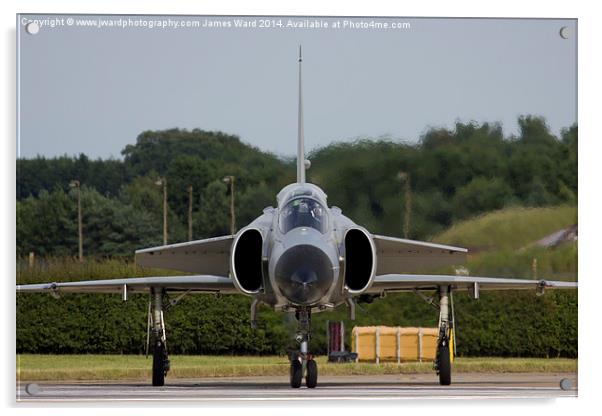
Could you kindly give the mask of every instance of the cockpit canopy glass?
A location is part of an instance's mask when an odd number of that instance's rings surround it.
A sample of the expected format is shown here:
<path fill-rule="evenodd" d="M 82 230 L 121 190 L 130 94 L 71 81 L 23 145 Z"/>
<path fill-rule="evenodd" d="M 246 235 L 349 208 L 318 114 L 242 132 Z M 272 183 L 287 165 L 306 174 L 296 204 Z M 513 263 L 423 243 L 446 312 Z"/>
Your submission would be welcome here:
<path fill-rule="evenodd" d="M 281 232 L 285 234 L 291 230 L 298 227 L 311 227 L 319 231 L 324 234 L 327 230 L 327 214 L 323 206 L 315 200 L 310 198 L 299 198 L 289 201 L 282 209 L 279 216 L 279 224 Z"/>

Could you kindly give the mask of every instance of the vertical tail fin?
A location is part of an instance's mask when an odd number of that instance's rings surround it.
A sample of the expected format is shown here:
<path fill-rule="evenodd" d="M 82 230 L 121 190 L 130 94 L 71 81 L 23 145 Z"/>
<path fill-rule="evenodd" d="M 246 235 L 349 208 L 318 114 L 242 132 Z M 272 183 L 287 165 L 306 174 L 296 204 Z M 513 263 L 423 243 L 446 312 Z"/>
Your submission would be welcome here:
<path fill-rule="evenodd" d="M 299 49 L 299 90 L 298 95 L 299 99 L 298 106 L 298 137 L 297 160 L 297 183 L 305 184 L 305 157 L 304 142 L 303 119 L 302 92 L 302 50 L 300 44 Z"/>

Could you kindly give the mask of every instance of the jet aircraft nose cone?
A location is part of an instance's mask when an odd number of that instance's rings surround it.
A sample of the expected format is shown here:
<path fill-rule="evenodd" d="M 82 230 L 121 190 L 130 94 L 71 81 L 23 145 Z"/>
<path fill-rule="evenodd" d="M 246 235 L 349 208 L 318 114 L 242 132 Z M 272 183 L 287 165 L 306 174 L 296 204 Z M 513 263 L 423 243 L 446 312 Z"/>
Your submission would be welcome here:
<path fill-rule="evenodd" d="M 319 247 L 312 245 L 297 245 L 286 250 L 279 258 L 276 265 L 275 272 L 276 281 L 280 290 L 291 302 L 301 305 L 309 305 L 318 301 L 326 292 L 332 284 L 333 280 L 333 266 L 327 254 Z"/>
<path fill-rule="evenodd" d="M 317 281 L 318 279 L 316 272 L 311 268 L 303 267 L 299 269 L 292 274 L 291 279 L 292 281 L 306 286 L 311 284 Z"/>

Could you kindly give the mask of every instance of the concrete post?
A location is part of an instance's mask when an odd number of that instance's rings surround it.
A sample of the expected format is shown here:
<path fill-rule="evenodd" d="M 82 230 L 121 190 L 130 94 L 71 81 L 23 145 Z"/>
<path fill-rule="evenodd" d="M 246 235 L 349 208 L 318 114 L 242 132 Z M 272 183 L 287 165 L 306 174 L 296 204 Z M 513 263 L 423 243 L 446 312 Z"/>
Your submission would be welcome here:
<path fill-rule="evenodd" d="M 189 203 L 188 206 L 188 241 L 192 241 L 192 218 L 193 198 L 193 187 L 189 185 L 188 190 Z"/>
<path fill-rule="evenodd" d="M 168 237 L 168 233 L 167 226 L 168 228 L 167 215 L 167 183 L 166 178 L 163 178 L 163 245 L 167 245 Z"/>

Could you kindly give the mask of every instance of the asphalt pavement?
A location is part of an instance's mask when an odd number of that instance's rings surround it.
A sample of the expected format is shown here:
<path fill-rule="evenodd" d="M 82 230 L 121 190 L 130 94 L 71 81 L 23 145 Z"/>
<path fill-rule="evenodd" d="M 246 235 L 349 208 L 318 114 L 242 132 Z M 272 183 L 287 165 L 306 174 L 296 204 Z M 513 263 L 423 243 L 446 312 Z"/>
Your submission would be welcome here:
<path fill-rule="evenodd" d="M 577 396 L 577 375 L 572 373 L 459 373 L 453 375 L 452 386 L 440 386 L 434 374 L 412 374 L 344 376 L 324 376 L 319 378 L 317 389 L 308 389 L 304 385 L 299 389 L 293 389 L 289 386 L 288 377 L 247 377 L 225 378 L 183 379 L 167 378 L 164 387 L 151 387 L 149 382 L 136 381 L 44 382 L 21 382 L 17 384 L 17 403 L 78 402 L 115 402 L 176 401 L 215 404 L 250 403 L 255 402 L 259 403 L 289 401 L 302 401 L 313 403 L 336 400 L 378 400 L 435 399 L 508 398 L 547 399 Z M 567 390 L 560 388 L 560 381 L 566 379 L 563 385 Z"/>

